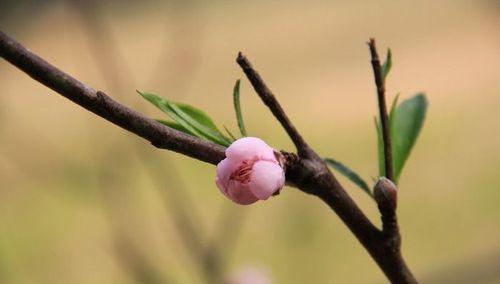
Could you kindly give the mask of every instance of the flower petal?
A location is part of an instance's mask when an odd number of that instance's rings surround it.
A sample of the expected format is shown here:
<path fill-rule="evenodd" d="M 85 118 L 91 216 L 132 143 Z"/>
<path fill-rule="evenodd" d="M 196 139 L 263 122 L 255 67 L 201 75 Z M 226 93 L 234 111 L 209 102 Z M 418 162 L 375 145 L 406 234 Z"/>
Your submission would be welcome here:
<path fill-rule="evenodd" d="M 253 166 L 249 184 L 250 191 L 258 198 L 262 200 L 266 200 L 277 191 L 281 189 L 285 182 L 285 178 L 283 169 L 277 164 L 272 162 L 266 161 L 257 161 Z"/>
<path fill-rule="evenodd" d="M 223 182 L 222 181 L 219 177 L 216 177 L 216 178 L 215 182 L 217 186 L 224 195 L 229 198 L 228 190 L 225 183 Z"/>
<path fill-rule="evenodd" d="M 228 191 L 227 186 L 230 177 L 233 172 L 238 169 L 238 164 L 232 162 L 230 159 L 227 158 L 218 163 L 216 171 L 216 184 L 219 188 L 225 195 L 229 197 L 227 191 Z"/>
<path fill-rule="evenodd" d="M 235 163 L 230 159 L 226 158 L 217 164 L 217 167 L 216 172 L 217 176 L 222 182 L 227 183 L 232 173 L 236 171 L 239 167 L 239 163 Z"/>
<path fill-rule="evenodd" d="M 274 154 L 274 149 L 269 146 L 262 140 L 258 138 L 252 137 L 244 137 L 233 142 L 226 150 L 226 156 L 230 159 L 236 162 L 241 162 L 245 160 L 258 160 L 263 159 L 265 160 L 276 161 Z"/>
<path fill-rule="evenodd" d="M 249 189 L 249 188 L 248 184 L 243 184 L 237 181 L 231 180 L 230 180 L 227 187 L 228 189 L 227 196 L 233 201 L 238 204 L 242 205 L 246 205 L 251 204 L 259 200 Z"/>

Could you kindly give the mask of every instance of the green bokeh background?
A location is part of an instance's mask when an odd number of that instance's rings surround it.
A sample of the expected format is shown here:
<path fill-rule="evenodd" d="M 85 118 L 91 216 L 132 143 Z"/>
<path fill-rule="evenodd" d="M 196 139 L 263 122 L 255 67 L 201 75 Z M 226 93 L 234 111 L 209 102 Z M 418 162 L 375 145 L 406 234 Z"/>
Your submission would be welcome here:
<path fill-rule="evenodd" d="M 219 123 L 237 132 L 230 94 L 235 80 L 242 77 L 242 103 L 248 134 L 260 137 L 278 149 L 293 150 L 291 142 L 253 91 L 235 62 L 237 51 L 243 51 L 257 67 L 303 135 L 321 155 L 334 157 L 357 169 L 367 181 L 377 175 L 376 144 L 373 116 L 377 113 L 374 87 L 366 40 L 371 36 L 377 37 L 379 49 L 391 46 L 394 63 L 387 85 L 389 101 L 400 91 L 403 99 L 423 90 L 431 103 L 424 128 L 400 180 L 399 211 L 404 256 L 422 283 L 500 283 L 500 32 L 500 6 L 497 1 L 431 0 L 419 1 L 258 1 L 154 1 L 132 2 L 4 1 L 0 6 L 0 28 L 50 62 L 97 89 L 104 90 L 123 103 L 155 118 L 163 115 L 134 92 L 137 88 L 201 107 Z M 203 278 L 174 223 L 171 199 L 190 197 L 190 210 L 202 217 L 197 231 L 207 243 L 216 236 L 220 215 L 234 215 L 241 228 L 236 244 L 228 247 L 227 273 L 252 264 L 265 269 L 275 283 L 386 283 L 383 274 L 338 218 L 320 200 L 288 187 L 278 197 L 246 207 L 232 206 L 214 186 L 214 166 L 158 149 L 86 111 L 44 87 L 2 60 L 0 64 L 0 283 L 139 283 L 122 259 L 136 258 L 173 283 L 203 283 Z M 366 214 L 378 224 L 377 208 L 364 192 L 338 177 Z M 141 256 L 123 257 L 128 246 Z M 152 167 L 164 174 L 151 176 Z"/>

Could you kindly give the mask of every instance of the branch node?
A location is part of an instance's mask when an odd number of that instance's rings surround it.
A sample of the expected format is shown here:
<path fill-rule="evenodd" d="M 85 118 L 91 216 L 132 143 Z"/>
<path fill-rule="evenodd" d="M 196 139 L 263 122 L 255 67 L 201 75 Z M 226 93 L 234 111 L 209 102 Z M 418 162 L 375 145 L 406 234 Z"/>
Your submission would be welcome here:
<path fill-rule="evenodd" d="M 382 230 L 385 236 L 397 247 L 399 247 L 400 237 L 398 224 L 396 212 L 397 204 L 397 189 L 395 184 L 391 181 L 385 177 L 381 177 L 377 182 L 374 187 L 374 198 L 377 203 L 381 216 L 383 229 Z"/>
<path fill-rule="evenodd" d="M 103 106 L 105 103 L 106 99 L 108 96 L 102 91 L 98 90 L 96 93 L 97 100 L 97 104 L 100 106 Z"/>
<path fill-rule="evenodd" d="M 293 168 L 297 166 L 300 160 L 300 159 L 296 154 L 284 151 L 280 151 L 281 156 L 283 161 L 282 164 L 285 171 L 288 169 L 289 169 Z"/>
<path fill-rule="evenodd" d="M 385 177 L 381 177 L 377 182 L 374 187 L 374 197 L 377 203 L 378 204 L 390 209 L 393 211 L 397 208 L 397 189 L 395 184 L 391 181 Z"/>

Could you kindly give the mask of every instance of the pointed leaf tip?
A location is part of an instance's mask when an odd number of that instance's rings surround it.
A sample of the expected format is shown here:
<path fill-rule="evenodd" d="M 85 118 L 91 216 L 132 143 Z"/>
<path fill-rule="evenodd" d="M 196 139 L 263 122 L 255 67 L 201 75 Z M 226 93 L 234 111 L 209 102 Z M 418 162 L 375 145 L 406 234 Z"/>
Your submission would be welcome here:
<path fill-rule="evenodd" d="M 397 184 L 401 175 L 404 166 L 416 142 L 424 123 L 428 105 L 428 101 L 424 93 L 420 93 L 410 98 L 405 100 L 396 106 L 398 97 L 396 97 L 392 107 L 389 119 L 390 121 L 393 159 L 394 181 Z"/>

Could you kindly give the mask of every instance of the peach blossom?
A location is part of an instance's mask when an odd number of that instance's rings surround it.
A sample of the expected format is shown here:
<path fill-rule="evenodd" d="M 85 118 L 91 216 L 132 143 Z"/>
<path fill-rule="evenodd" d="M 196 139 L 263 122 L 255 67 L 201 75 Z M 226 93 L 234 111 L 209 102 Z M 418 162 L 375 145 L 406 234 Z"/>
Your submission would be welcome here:
<path fill-rule="evenodd" d="M 259 138 L 249 137 L 244 137 L 233 142 L 225 151 L 226 158 L 217 165 L 217 171 L 216 184 L 224 195 L 236 203 L 243 205 L 251 204 L 259 200 L 265 200 L 280 190 L 283 186 L 285 182 L 284 171 L 276 157 L 274 149 L 269 146 Z"/>

